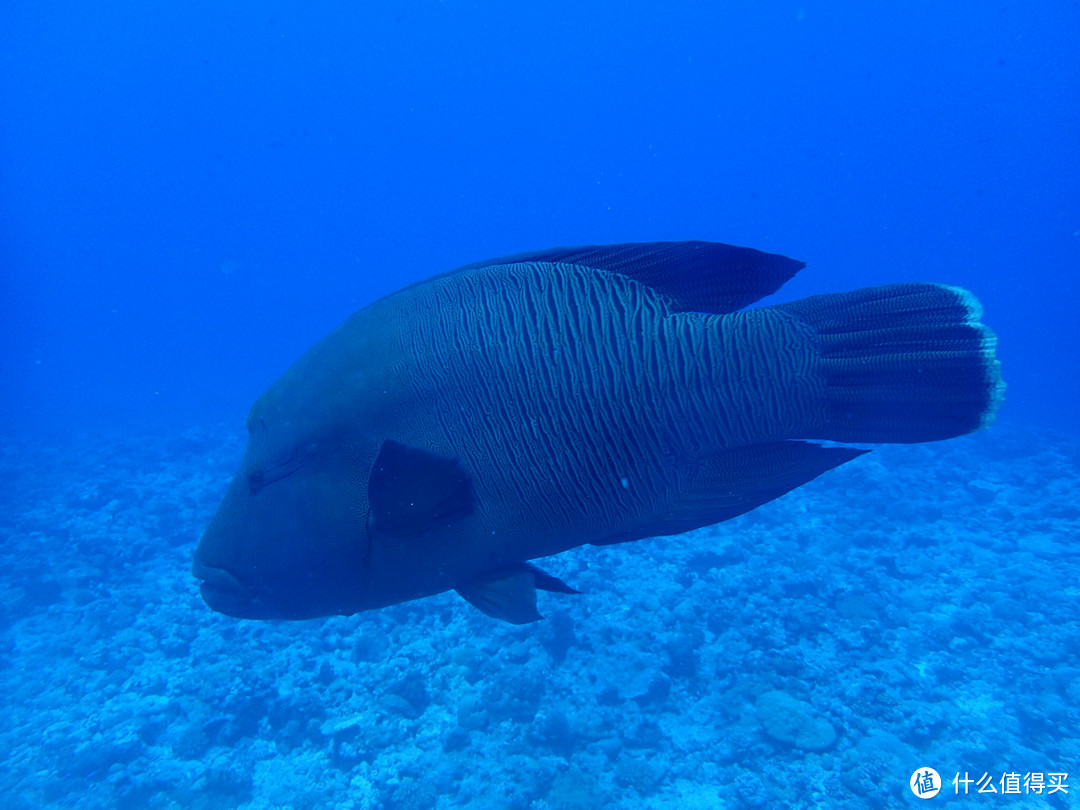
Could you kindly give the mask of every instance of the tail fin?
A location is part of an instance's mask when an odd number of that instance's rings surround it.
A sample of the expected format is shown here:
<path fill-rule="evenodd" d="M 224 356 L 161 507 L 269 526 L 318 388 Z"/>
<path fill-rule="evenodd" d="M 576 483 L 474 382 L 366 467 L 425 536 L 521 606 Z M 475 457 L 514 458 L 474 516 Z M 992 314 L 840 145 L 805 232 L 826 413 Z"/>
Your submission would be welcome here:
<path fill-rule="evenodd" d="M 822 435 L 805 437 L 847 442 L 909 443 L 945 439 L 974 431 L 991 423 L 1003 397 L 1004 386 L 995 354 L 996 338 L 980 321 L 982 307 L 971 293 L 960 288 L 934 284 L 896 284 L 837 294 L 815 296 L 775 307 L 814 327 L 819 336 L 823 370 L 826 375 L 828 417 Z"/>

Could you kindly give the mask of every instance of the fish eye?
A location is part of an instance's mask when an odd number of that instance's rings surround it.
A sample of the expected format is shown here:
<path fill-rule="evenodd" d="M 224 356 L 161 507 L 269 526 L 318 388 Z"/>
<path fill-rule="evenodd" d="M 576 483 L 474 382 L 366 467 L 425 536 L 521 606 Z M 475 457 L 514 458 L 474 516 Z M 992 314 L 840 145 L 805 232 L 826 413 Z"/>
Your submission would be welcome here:
<path fill-rule="evenodd" d="M 292 475 L 304 467 L 316 454 L 318 447 L 317 443 L 311 443 L 302 448 L 293 448 L 286 457 L 277 462 L 265 463 L 247 474 L 247 480 L 250 493 L 255 496 L 266 487 Z"/>
<path fill-rule="evenodd" d="M 266 486 L 265 476 L 261 469 L 249 473 L 247 477 L 248 481 L 249 490 L 252 495 L 256 495 Z"/>

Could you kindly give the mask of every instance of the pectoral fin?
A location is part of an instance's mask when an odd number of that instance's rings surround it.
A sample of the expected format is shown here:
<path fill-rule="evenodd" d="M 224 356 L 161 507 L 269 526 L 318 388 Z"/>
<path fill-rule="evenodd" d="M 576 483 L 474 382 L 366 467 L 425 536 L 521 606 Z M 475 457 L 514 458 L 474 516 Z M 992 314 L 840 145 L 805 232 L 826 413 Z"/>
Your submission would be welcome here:
<path fill-rule="evenodd" d="M 429 529 L 465 518 L 474 511 L 475 497 L 470 477 L 458 460 L 401 444 L 392 440 L 385 440 L 370 473 L 368 484 L 368 499 L 371 511 L 371 529 L 397 536 L 418 536 Z"/>

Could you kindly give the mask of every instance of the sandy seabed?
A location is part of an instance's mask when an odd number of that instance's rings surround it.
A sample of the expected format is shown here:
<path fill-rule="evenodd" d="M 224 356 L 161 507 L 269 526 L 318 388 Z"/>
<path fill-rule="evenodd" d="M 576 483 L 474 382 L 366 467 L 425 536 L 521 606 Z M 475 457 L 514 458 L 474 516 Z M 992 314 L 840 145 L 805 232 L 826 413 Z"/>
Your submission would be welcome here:
<path fill-rule="evenodd" d="M 943 783 L 939 797 L 973 807 L 1080 808 L 1080 442 L 1052 433 L 1000 424 L 979 435 L 932 445 L 881 448 L 742 518 L 678 537 L 568 552 L 543 567 L 584 592 L 578 596 L 541 594 L 542 623 L 517 628 L 489 619 L 451 593 L 354 617 L 287 623 L 237 621 L 208 611 L 189 572 L 191 554 L 242 453 L 242 436 L 226 428 L 195 428 L 180 435 L 86 435 L 57 439 L 9 436 L 0 451 L 0 651 L 0 743 L 5 754 L 0 789 L 4 808 L 225 808 L 566 810 L 577 808 L 901 807 L 919 803 L 908 784 L 915 772 L 934 767 Z"/>

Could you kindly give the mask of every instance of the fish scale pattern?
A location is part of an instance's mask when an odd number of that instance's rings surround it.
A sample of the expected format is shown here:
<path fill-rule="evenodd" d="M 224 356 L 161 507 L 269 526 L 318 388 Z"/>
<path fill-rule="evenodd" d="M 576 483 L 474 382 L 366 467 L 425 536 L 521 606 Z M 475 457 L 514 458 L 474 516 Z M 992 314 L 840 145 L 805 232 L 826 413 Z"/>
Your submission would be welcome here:
<path fill-rule="evenodd" d="M 697 474 L 702 462 L 727 448 L 792 437 L 805 427 L 822 382 L 814 369 L 815 354 L 809 328 L 792 317 L 764 309 L 724 315 L 672 312 L 663 296 L 623 275 L 558 263 L 532 262 L 470 269 L 438 279 L 425 289 L 414 288 L 407 302 L 417 329 L 403 330 L 405 354 L 425 360 L 410 370 L 415 397 L 427 398 L 441 436 L 475 473 L 481 495 L 511 502 L 526 512 L 524 525 L 582 533 L 593 539 L 667 509 Z"/>

